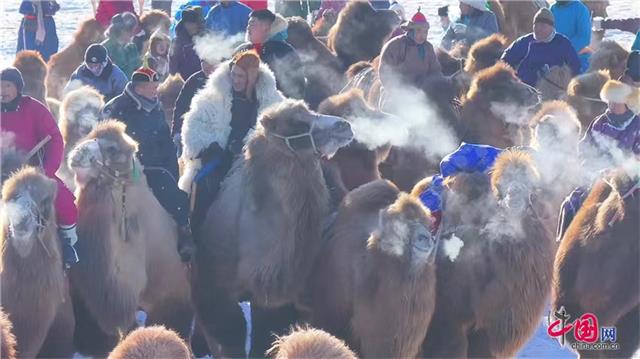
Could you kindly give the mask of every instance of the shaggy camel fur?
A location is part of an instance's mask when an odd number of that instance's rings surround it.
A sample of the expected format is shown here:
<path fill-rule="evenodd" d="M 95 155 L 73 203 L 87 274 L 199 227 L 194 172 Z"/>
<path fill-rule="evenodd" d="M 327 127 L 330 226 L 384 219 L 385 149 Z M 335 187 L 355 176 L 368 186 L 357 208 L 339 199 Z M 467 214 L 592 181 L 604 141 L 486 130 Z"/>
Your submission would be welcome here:
<path fill-rule="evenodd" d="M 492 11 L 495 13 L 501 33 L 505 35 L 510 43 L 522 35 L 529 34 L 532 30 L 533 18 L 537 11 L 542 7 L 547 7 L 546 0 L 528 0 L 522 1 L 500 0 L 489 0 L 488 2 Z"/>
<path fill-rule="evenodd" d="M 379 180 L 364 185 L 349 193 L 339 209 L 336 219 L 329 230 L 327 244 L 319 255 L 310 281 L 312 324 L 344 338 L 364 357 L 398 358 L 410 358 L 418 355 L 435 307 L 435 267 L 436 239 L 430 232 L 433 220 L 418 199 L 402 193 L 389 181 Z"/>
<path fill-rule="evenodd" d="M 590 59 L 589 67 L 587 72 L 591 72 L 599 70 L 608 70 L 612 79 L 618 79 L 625 73 L 627 59 L 629 55 L 629 51 L 628 51 L 615 41 L 603 41 L 592 55 Z"/>
<path fill-rule="evenodd" d="M 591 123 L 596 117 L 605 112 L 607 104 L 600 99 L 600 92 L 605 83 L 611 79 L 608 70 L 601 70 L 593 72 L 589 72 L 578 76 L 571 80 L 567 88 L 567 102 L 576 110 L 583 129 L 586 130 Z"/>
<path fill-rule="evenodd" d="M 304 65 L 305 76 L 307 79 L 307 90 L 305 94 L 305 100 L 312 109 L 316 109 L 321 102 L 330 96 L 339 92 L 345 86 L 345 68 L 335 54 L 334 54 L 321 42 L 314 36 L 307 22 L 302 17 L 293 17 L 287 19 L 289 24 L 288 29 L 288 37 L 287 42 L 291 44 L 297 51 Z"/>
<path fill-rule="evenodd" d="M 17 344 L 15 336 L 13 333 L 13 326 L 5 312 L 0 307 L 0 357 L 3 359 L 13 359 L 17 358 L 16 351 Z"/>
<path fill-rule="evenodd" d="M 326 39 L 328 35 L 330 30 L 337 21 L 338 15 L 334 10 L 330 9 L 323 13 L 322 17 L 316 20 L 314 24 L 312 29 L 313 35 L 317 38 L 322 39 L 324 43 L 326 43 Z"/>
<path fill-rule="evenodd" d="M 320 358 L 349 359 L 357 359 L 356 355 L 347 347 L 346 343 L 324 331 L 313 328 L 301 328 L 299 327 L 294 329 L 288 334 L 284 336 L 278 337 L 267 354 L 276 359 Z"/>
<path fill-rule="evenodd" d="M 176 333 L 161 326 L 153 326 L 140 328 L 133 331 L 122 341 L 118 345 L 110 354 L 108 359 L 150 359 L 154 358 L 189 359 L 193 357 L 185 341 Z"/>
<path fill-rule="evenodd" d="M 552 313 L 564 307 L 572 322 L 587 312 L 596 315 L 599 326 L 615 326 L 617 330 L 617 342 L 620 346 L 620 350 L 592 352 L 578 351 L 581 356 L 598 357 L 631 357 L 640 345 L 640 275 L 640 250 L 638 238 L 640 238 L 640 197 L 638 189 L 638 174 L 633 178 L 623 171 L 619 170 L 612 178 L 599 180 L 593 187 L 584 203 L 569 226 L 561 242 L 556 256 L 553 275 Z M 566 334 L 567 341 L 571 343 L 575 342 L 573 331 Z"/>
<path fill-rule="evenodd" d="M 530 156 L 523 152 L 507 151 L 497 158 L 490 180 L 486 174 L 459 174 L 446 186 L 437 261 L 437 296 L 435 313 L 421 355 L 428 357 L 513 357 L 534 332 L 539 323 L 551 287 L 550 283 L 554 250 L 553 238 L 547 236 L 536 214 L 538 205 L 533 193 L 537 190 L 538 175 Z"/>
<path fill-rule="evenodd" d="M 3 268 L 1 276 L 2 292 L 2 305 L 13 324 L 13 331 L 18 341 L 17 350 L 21 358 L 32 358 L 38 356 L 49 331 L 57 330 L 53 325 L 59 312 L 65 307 L 65 301 L 70 302 L 66 288 L 53 204 L 57 187 L 56 183 L 39 172 L 36 168 L 27 167 L 12 175 L 4 184 L 2 190 L 2 199 L 5 204 L 2 219 L 2 233 L 0 234 Z M 72 331 L 66 335 L 74 337 Z M 70 355 L 70 350 L 65 354 Z"/>
<path fill-rule="evenodd" d="M 550 69 L 550 71 L 539 80 L 535 87 L 540 93 L 543 101 L 562 100 L 566 99 L 566 91 L 570 82 L 571 82 L 573 76 L 571 70 L 568 66 L 564 65 L 565 66 L 555 66 Z"/>
<path fill-rule="evenodd" d="M 22 74 L 24 82 L 24 86 L 22 94 L 30 96 L 34 98 L 46 106 L 47 102 L 46 100 L 47 96 L 45 86 L 45 80 L 47 73 L 47 66 L 42 57 L 37 51 L 25 50 L 16 54 L 13 64 Z"/>
<path fill-rule="evenodd" d="M 53 116 L 56 121 L 56 123 L 59 123 L 60 117 L 60 112 L 61 102 L 58 100 L 51 97 L 47 97 L 46 100 L 46 104 Z"/>
<path fill-rule="evenodd" d="M 400 22 L 398 15 L 393 10 L 376 10 L 367 1 L 350 1 L 339 14 L 336 24 L 330 29 L 328 37 L 328 47 L 336 54 L 346 68 L 359 61 L 370 61 L 379 55 L 383 46 Z"/>
<path fill-rule="evenodd" d="M 285 100 L 267 109 L 260 117 L 260 124 L 245 146 L 244 155 L 237 160 L 222 185 L 218 197 L 209 210 L 204 226 L 196 235 L 197 248 L 192 280 L 193 298 L 198 318 L 211 348 L 215 340 L 221 344 L 223 355 L 234 357 L 244 356 L 245 323 L 238 304 L 239 300 L 250 300 L 253 308 L 273 308 L 297 302 L 322 242 L 321 237 L 323 222 L 328 213 L 329 195 L 322 173 L 319 153 L 331 157 L 339 148 L 351 142 L 353 134 L 347 122 L 338 118 L 311 113 L 302 101 Z"/>
<path fill-rule="evenodd" d="M 110 336 L 126 330 L 134 323 L 136 309 L 141 308 L 148 314 L 147 324 L 159 323 L 175 329 L 184 337 L 188 336 L 192 314 L 189 295 L 190 291 L 187 274 L 177 252 L 177 231 L 175 223 L 157 200 L 149 188 L 141 166 L 134 156 L 138 146 L 125 132 L 125 125 L 117 121 L 102 121 L 69 155 L 69 166 L 75 174 L 77 189 L 77 203 L 79 215 L 77 226 L 80 240 L 76 246 L 84 259 L 70 271 L 71 280 L 78 299 L 96 321 L 102 331 Z"/>
<path fill-rule="evenodd" d="M 101 119 L 100 112 L 104 104 L 103 96 L 96 90 L 89 86 L 83 86 L 66 94 L 61 106 L 61 117 L 59 123 L 60 130 L 65 144 L 63 161 L 57 173 L 59 177 L 69 189 L 74 190 L 75 184 L 73 176 L 67 162 L 69 153 L 81 139 L 88 135 L 96 126 Z"/>
<path fill-rule="evenodd" d="M 358 135 L 356 131 L 356 140 L 347 146 L 339 150 L 329 163 L 335 165 L 338 169 L 342 186 L 348 191 L 352 190 L 364 184 L 381 178 L 378 166 L 388 155 L 391 146 L 387 145 L 371 149 L 365 144 L 357 142 Z M 360 118 L 366 118 L 372 120 L 384 121 L 388 116 L 381 112 L 374 109 L 367 104 L 360 89 L 352 89 L 341 94 L 330 97 L 321 103 L 317 112 L 327 115 L 342 117 L 351 122 Z M 359 129 L 366 132 L 368 128 Z"/>
<path fill-rule="evenodd" d="M 458 137 L 465 142 L 486 144 L 502 148 L 506 148 L 518 144 L 523 144 L 523 130 L 528 128 L 527 121 L 529 117 L 528 110 L 539 103 L 539 94 L 535 89 L 521 82 L 517 77 L 513 69 L 504 63 L 500 62 L 491 67 L 480 71 L 474 77 L 469 90 L 462 100 L 460 121 L 457 127 Z"/>
<path fill-rule="evenodd" d="M 72 42 L 67 47 L 50 57 L 48 64 L 48 72 L 46 80 L 47 96 L 57 99 L 62 99 L 63 95 L 63 90 L 73 72 L 82 64 L 86 50 L 91 44 L 103 42 L 104 38 L 104 28 L 95 19 L 91 18 L 83 21 L 74 35 Z"/>
<path fill-rule="evenodd" d="M 176 101 L 185 82 L 179 74 L 175 74 L 173 75 L 169 75 L 165 80 L 158 88 L 158 97 L 162 107 L 165 116 L 165 120 L 170 128 L 173 120 Z M 164 12 L 157 10 L 163 14 Z"/>

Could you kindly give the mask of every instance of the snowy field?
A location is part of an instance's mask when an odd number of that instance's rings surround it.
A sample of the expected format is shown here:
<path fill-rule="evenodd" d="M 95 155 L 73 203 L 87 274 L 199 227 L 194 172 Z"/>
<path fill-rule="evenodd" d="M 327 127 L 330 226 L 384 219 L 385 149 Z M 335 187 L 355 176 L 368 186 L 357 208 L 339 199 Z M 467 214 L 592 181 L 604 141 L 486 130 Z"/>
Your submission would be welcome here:
<path fill-rule="evenodd" d="M 18 11 L 20 0 L 0 0 L 0 68 L 11 64 L 15 55 L 18 28 L 21 17 Z M 62 8 L 55 17 L 61 49 L 68 44 L 78 24 L 82 19 L 92 16 L 91 6 L 89 0 L 57 0 Z M 558 343 L 547 336 L 546 331 L 546 318 L 541 318 L 540 326 L 535 334 L 519 354 L 519 358 L 576 358 L 574 354 L 561 348 Z M 430 40 L 434 43 L 438 43 L 442 32 L 437 15 L 437 8 L 446 4 L 450 5 L 450 15 L 453 21 L 459 13 L 456 0 L 400 0 L 409 17 L 420 5 L 432 25 L 430 33 Z M 615 18 L 640 17 L 640 0 L 611 0 L 611 5 L 608 10 L 609 16 Z M 615 40 L 629 49 L 634 38 L 632 34 L 615 31 L 608 31 L 605 38 Z M 174 11 L 184 1 L 176 0 L 173 6 Z"/>

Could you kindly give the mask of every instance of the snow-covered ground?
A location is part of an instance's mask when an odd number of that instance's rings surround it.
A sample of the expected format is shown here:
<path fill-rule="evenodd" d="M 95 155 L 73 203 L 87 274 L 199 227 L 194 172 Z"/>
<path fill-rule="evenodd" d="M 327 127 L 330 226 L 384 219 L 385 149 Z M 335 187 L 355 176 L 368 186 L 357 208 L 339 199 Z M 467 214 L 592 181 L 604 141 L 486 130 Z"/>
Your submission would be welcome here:
<path fill-rule="evenodd" d="M 0 68 L 10 65 L 15 55 L 17 32 L 21 17 L 18 11 L 20 0 L 0 0 Z M 62 10 L 55 16 L 61 48 L 68 44 L 80 21 L 85 18 L 92 16 L 91 6 L 89 0 L 58 0 Z M 546 335 L 546 318 L 543 317 L 535 334 L 517 357 L 526 358 L 575 358 L 574 354 L 560 347 L 558 343 Z M 450 5 L 450 16 L 454 20 L 459 12 L 456 0 L 400 0 L 409 16 L 420 6 L 432 25 L 430 33 L 430 40 L 435 43 L 439 42 L 442 32 L 437 15 L 437 8 L 446 4 Z M 611 4 L 608 10 L 609 16 L 615 18 L 640 17 L 640 0 L 610 0 Z M 608 31 L 605 38 L 617 41 L 629 49 L 634 38 L 632 34 L 615 31 Z M 173 6 L 174 10 L 185 1 L 175 0 Z M 242 308 L 247 311 L 248 306 Z"/>

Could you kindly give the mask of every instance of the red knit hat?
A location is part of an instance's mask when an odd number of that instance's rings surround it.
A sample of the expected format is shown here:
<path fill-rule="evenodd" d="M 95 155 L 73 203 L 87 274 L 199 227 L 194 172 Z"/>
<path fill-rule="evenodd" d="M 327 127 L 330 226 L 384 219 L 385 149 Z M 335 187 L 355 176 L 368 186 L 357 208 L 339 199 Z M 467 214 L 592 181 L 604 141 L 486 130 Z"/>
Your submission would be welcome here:
<path fill-rule="evenodd" d="M 406 31 L 413 29 L 425 28 L 427 29 L 429 28 L 429 24 L 425 15 L 420 11 L 419 7 L 418 10 L 409 21 L 402 25 L 402 29 Z"/>

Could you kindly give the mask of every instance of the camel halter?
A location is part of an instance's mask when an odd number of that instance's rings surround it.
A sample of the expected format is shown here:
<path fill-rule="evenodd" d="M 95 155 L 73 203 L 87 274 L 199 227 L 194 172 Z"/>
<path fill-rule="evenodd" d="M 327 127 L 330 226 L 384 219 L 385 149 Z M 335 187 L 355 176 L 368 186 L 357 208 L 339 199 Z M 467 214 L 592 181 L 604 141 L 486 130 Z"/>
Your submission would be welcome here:
<path fill-rule="evenodd" d="M 273 133 L 268 134 L 272 136 L 283 140 L 287 146 L 292 152 L 296 153 L 296 150 L 290 141 L 293 140 L 308 137 L 310 141 L 311 145 L 315 153 L 320 153 L 315 143 L 312 133 L 316 123 L 312 123 L 308 131 L 297 135 L 285 136 Z M 297 149 L 303 149 L 307 147 L 301 147 Z"/>
<path fill-rule="evenodd" d="M 550 84 L 554 87 L 561 91 L 565 92 L 567 89 L 558 84 L 554 81 L 548 78 L 547 75 L 542 75 L 542 79 Z M 578 95 L 575 97 L 578 97 L 588 101 L 600 103 L 605 103 L 606 105 L 606 102 L 598 98 L 594 98 L 585 96 Z"/>
<path fill-rule="evenodd" d="M 45 228 L 49 225 L 49 221 L 46 219 L 44 217 L 33 199 L 29 197 L 30 198 L 25 198 L 28 200 L 29 214 L 31 218 L 35 218 L 36 224 L 36 237 L 46 254 L 48 258 L 53 257 L 45 244 L 43 240 L 43 235 Z M 9 221 L 9 233 L 13 238 L 11 227 L 14 225 Z"/>
<path fill-rule="evenodd" d="M 636 181 L 636 182 L 628 191 L 623 194 L 620 193 L 616 188 L 609 180 L 605 179 L 603 179 L 604 182 L 611 187 L 612 190 L 616 192 L 620 196 L 622 201 L 625 201 L 627 198 L 635 196 L 635 192 L 640 189 L 640 180 Z M 611 227 L 615 224 L 615 218 L 614 218 L 609 221 L 608 226 Z"/>

